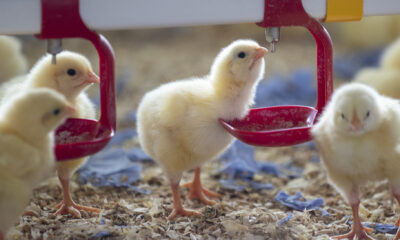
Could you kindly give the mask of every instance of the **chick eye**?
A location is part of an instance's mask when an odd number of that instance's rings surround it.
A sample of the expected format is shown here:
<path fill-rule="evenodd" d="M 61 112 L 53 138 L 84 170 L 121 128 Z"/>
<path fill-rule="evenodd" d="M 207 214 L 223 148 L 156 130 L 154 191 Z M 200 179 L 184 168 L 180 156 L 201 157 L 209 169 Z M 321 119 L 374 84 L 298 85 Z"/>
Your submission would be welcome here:
<path fill-rule="evenodd" d="M 58 116 L 56 115 L 60 114 L 61 110 L 58 108 L 54 110 L 53 111 L 53 115 Z"/>
<path fill-rule="evenodd" d="M 370 111 L 367 111 L 365 118 L 368 118 L 370 115 Z"/>
<path fill-rule="evenodd" d="M 341 115 L 342 119 L 346 119 L 344 114 L 342 113 Z"/>
<path fill-rule="evenodd" d="M 76 74 L 76 70 L 74 69 L 68 69 L 67 72 L 68 75 L 71 76 L 75 76 Z"/>
<path fill-rule="evenodd" d="M 246 57 L 246 53 L 244 52 L 240 52 L 237 56 L 240 58 L 245 58 Z"/>

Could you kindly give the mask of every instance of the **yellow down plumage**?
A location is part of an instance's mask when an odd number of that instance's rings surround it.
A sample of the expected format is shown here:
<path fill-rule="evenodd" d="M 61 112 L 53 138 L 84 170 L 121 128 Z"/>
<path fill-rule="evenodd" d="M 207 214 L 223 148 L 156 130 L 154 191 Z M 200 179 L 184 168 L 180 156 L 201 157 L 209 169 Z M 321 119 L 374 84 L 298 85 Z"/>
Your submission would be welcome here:
<path fill-rule="evenodd" d="M 253 101 L 256 87 L 264 72 L 264 62 L 263 57 L 266 52 L 265 48 L 260 47 L 256 42 L 249 40 L 237 40 L 222 50 L 213 63 L 210 74 L 201 78 L 195 78 L 167 83 L 149 92 L 144 96 L 139 105 L 137 126 L 140 143 L 145 152 L 149 154 L 164 170 L 171 184 L 174 200 L 174 211 L 170 216 L 171 220 L 177 215 L 198 215 L 198 212 L 184 209 L 177 194 L 178 190 L 178 184 L 184 171 L 196 168 L 195 180 L 191 188 L 191 198 L 198 198 L 206 204 L 214 204 L 206 196 L 216 196 L 216 194 L 202 188 L 200 182 L 200 168 L 202 164 L 220 155 L 234 140 L 232 136 L 225 131 L 218 121 L 219 118 L 230 120 L 245 117 Z"/>

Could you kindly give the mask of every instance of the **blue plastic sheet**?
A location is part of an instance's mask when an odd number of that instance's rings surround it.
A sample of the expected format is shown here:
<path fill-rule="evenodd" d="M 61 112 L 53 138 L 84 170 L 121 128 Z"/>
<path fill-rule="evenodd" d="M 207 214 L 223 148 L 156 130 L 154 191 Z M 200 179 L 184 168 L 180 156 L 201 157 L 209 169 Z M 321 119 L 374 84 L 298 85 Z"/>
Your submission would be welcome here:
<path fill-rule="evenodd" d="M 295 166 L 293 161 L 289 161 L 291 162 L 284 163 L 281 167 L 281 171 L 285 177 L 290 178 L 288 179 L 300 178 L 302 175 L 303 169 L 296 166 Z"/>
<path fill-rule="evenodd" d="M 254 148 L 239 141 L 235 141 L 232 145 L 220 158 L 223 163 L 222 169 L 219 171 L 228 175 L 228 179 L 221 179 L 220 182 L 224 188 L 237 191 L 243 191 L 246 187 L 242 185 L 237 185 L 235 182 L 235 178 L 244 179 L 251 181 L 258 168 L 256 163 L 254 159 Z"/>
<path fill-rule="evenodd" d="M 89 239 L 91 240 L 104 239 L 108 239 L 109 237 L 113 237 L 112 236 L 111 232 L 107 231 L 101 231 L 103 232 L 99 232 L 94 235 Z"/>
<path fill-rule="evenodd" d="M 230 179 L 220 179 L 220 183 L 222 184 L 223 188 L 240 192 L 244 190 L 245 188 L 245 186 L 236 184 L 234 179 L 232 178 L 228 178 Z"/>
<path fill-rule="evenodd" d="M 232 178 L 238 177 L 244 179 L 252 179 L 253 175 L 257 172 L 258 168 L 257 163 L 254 159 L 254 148 L 250 146 L 239 141 L 235 141 L 232 145 L 220 158 L 222 160 L 223 164 L 221 172 L 228 174 Z"/>
<path fill-rule="evenodd" d="M 275 163 L 261 162 L 259 163 L 258 164 L 258 169 L 261 171 L 265 173 L 270 174 L 274 176 L 279 177 L 283 175 L 282 173 L 279 165 Z"/>
<path fill-rule="evenodd" d="M 90 158 L 84 166 L 80 170 L 80 182 L 85 183 L 90 182 L 92 185 L 100 187 L 125 187 L 147 195 L 150 192 L 132 185 L 132 184 L 139 180 L 142 167 L 139 163 L 131 162 L 122 148 L 116 148 L 114 149 L 110 149 L 104 150 Z"/>
<path fill-rule="evenodd" d="M 264 189 L 268 190 L 272 190 L 274 188 L 273 184 L 269 183 L 262 183 L 251 181 L 249 181 L 250 186 L 255 190 L 257 191 L 260 190 Z"/>
<path fill-rule="evenodd" d="M 259 173 L 266 173 L 278 177 L 285 177 L 290 179 L 294 178 L 301 177 L 303 169 L 295 166 L 292 161 L 284 164 L 280 164 L 265 162 L 256 162 L 254 158 L 254 148 L 239 141 L 235 141 L 229 149 L 220 157 L 222 161 L 223 165 L 220 172 L 227 174 L 229 178 L 220 180 L 220 182 L 224 188 L 239 191 L 243 191 L 246 186 L 251 186 L 254 190 L 269 189 L 273 189 L 273 185 L 269 183 L 261 183 L 253 181 L 254 174 Z M 246 185 L 240 185 L 236 184 L 235 179 L 240 179 L 247 183 Z"/>
<path fill-rule="evenodd" d="M 127 152 L 126 153 L 128 158 L 132 161 L 150 162 L 154 162 L 153 161 L 141 148 L 137 147 L 133 147 Z"/>
<path fill-rule="evenodd" d="M 300 192 L 295 192 L 297 193 L 293 196 L 289 195 L 286 193 L 281 191 L 275 196 L 274 200 L 279 202 L 279 203 L 292 209 L 300 211 L 309 210 L 317 210 L 321 208 L 324 202 L 322 198 L 318 198 L 311 200 L 305 200 Z"/>
<path fill-rule="evenodd" d="M 382 224 L 378 223 L 362 222 L 362 225 L 369 228 L 374 229 L 375 233 L 382 233 L 387 234 L 385 233 L 391 234 L 395 234 L 397 233 L 398 227 L 397 227 L 392 224 Z M 346 222 L 348 223 L 346 224 L 352 225 L 353 223 L 353 221 L 351 220 Z M 347 215 L 346 217 L 348 217 Z"/>
<path fill-rule="evenodd" d="M 366 226 L 374 229 L 378 233 L 383 233 L 396 234 L 398 229 L 398 227 L 397 227 L 392 224 L 377 224 L 379 223 L 371 225 L 366 224 Z"/>
<path fill-rule="evenodd" d="M 362 68 L 379 66 L 378 65 L 381 56 L 383 52 L 383 48 L 379 48 L 377 49 L 373 49 L 356 53 L 352 52 L 352 53 L 344 56 L 336 57 L 334 61 L 333 67 L 335 75 L 344 78 L 348 79 L 352 79 Z"/>
<path fill-rule="evenodd" d="M 261 107 L 281 105 L 288 105 L 292 104 L 297 105 L 315 106 L 317 95 L 315 76 L 314 71 L 308 68 L 295 70 L 290 76 L 279 75 L 275 75 L 265 80 L 261 81 L 257 87 L 255 101 L 255 108 Z"/>
<path fill-rule="evenodd" d="M 289 215 L 285 217 L 279 221 L 278 221 L 277 225 L 280 226 L 287 222 L 293 217 L 293 213 L 289 213 L 291 214 L 287 214 Z"/>

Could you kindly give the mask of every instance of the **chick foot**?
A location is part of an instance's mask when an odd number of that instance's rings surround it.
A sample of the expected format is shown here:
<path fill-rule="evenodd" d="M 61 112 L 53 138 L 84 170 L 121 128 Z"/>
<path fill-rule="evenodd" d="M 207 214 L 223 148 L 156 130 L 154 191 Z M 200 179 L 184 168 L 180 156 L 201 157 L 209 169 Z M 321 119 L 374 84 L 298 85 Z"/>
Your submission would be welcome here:
<path fill-rule="evenodd" d="M 392 239 L 395 240 L 399 240 L 400 238 L 400 233 L 399 229 L 398 229 L 396 234 L 394 238 Z"/>
<path fill-rule="evenodd" d="M 77 218 L 81 218 L 81 214 L 79 210 L 90 212 L 100 213 L 101 209 L 83 206 L 75 203 L 72 199 L 71 195 L 70 194 L 69 185 L 70 181 L 69 177 L 61 177 L 59 172 L 59 179 L 61 183 L 63 192 L 63 199 L 56 207 L 57 211 L 56 211 L 55 215 L 64 214 L 70 214 L 76 217 Z"/>
<path fill-rule="evenodd" d="M 393 194 L 400 205 L 400 192 L 398 187 L 393 187 L 392 190 Z M 396 240 L 399 240 L 400 238 L 400 228 L 399 228 L 396 233 L 395 237 L 392 239 Z M 400 216 L 395 223 L 394 225 L 398 227 L 400 226 Z"/>
<path fill-rule="evenodd" d="M 70 214 L 76 217 L 77 218 L 81 218 L 81 214 L 79 210 L 89 212 L 101 213 L 101 209 L 83 206 L 75 203 L 75 202 L 72 201 L 66 204 L 63 199 L 56 207 L 58 209 L 55 214 L 56 215 Z"/>
<path fill-rule="evenodd" d="M 188 187 L 190 188 L 190 192 L 188 198 L 191 200 L 195 199 L 199 199 L 202 203 L 209 205 L 213 205 L 217 202 L 211 200 L 207 197 L 221 198 L 221 195 L 219 194 L 204 188 L 201 183 L 200 178 L 200 167 L 195 168 L 195 173 L 193 181 L 182 185 L 182 187 Z"/>
<path fill-rule="evenodd" d="M 373 229 L 365 227 L 363 227 L 358 231 L 354 229 L 348 233 L 347 234 L 332 236 L 333 239 L 354 239 L 355 235 L 357 238 L 355 239 L 362 240 L 360 239 L 370 240 L 374 240 L 366 233 L 372 233 L 373 231 Z"/>
<path fill-rule="evenodd" d="M 179 186 L 180 176 L 178 181 L 177 181 L 173 179 L 170 179 L 170 183 L 172 192 L 173 200 L 173 210 L 169 216 L 168 215 L 168 220 L 173 220 L 178 216 L 193 216 L 200 217 L 202 214 L 198 211 L 183 208 L 183 206 L 180 197 L 179 190 Z"/>
<path fill-rule="evenodd" d="M 200 217 L 202 215 L 199 211 L 188 209 L 181 208 L 179 209 L 174 208 L 173 210 L 168 217 L 168 220 L 174 220 L 176 217 L 181 216 L 193 216 Z"/>
<path fill-rule="evenodd" d="M 353 187 L 348 194 L 348 200 L 350 204 L 352 210 L 353 218 L 353 224 L 352 229 L 349 233 L 342 235 L 333 236 L 332 238 L 337 239 L 354 239 L 354 237 L 359 240 L 363 239 L 370 240 L 374 239 L 370 237 L 367 233 L 372 233 L 373 229 L 366 227 L 364 227 L 361 223 L 358 212 L 359 208 L 360 201 L 359 196 L 359 192 L 358 185 L 357 187 Z"/>

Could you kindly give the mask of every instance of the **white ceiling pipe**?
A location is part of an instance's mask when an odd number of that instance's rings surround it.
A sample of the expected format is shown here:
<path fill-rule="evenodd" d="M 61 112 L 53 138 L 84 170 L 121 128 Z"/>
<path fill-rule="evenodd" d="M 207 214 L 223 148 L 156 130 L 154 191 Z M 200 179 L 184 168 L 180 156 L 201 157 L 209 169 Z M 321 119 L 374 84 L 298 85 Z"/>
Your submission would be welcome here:
<path fill-rule="evenodd" d="M 81 17 L 88 27 L 95 30 L 135 29 L 139 28 L 162 27 L 204 25 L 260 22 L 263 18 L 264 10 L 264 0 L 111 0 L 80 0 L 80 7 Z M 41 13 L 40 4 L 40 0 L 0 0 L 0 34 L 36 34 L 40 32 Z M 364 16 L 396 14 L 400 14 L 400 0 L 364 0 Z M 315 18 L 320 19 L 325 18 L 326 10 L 326 0 L 302 0 L 305 8 L 308 13 Z"/>

